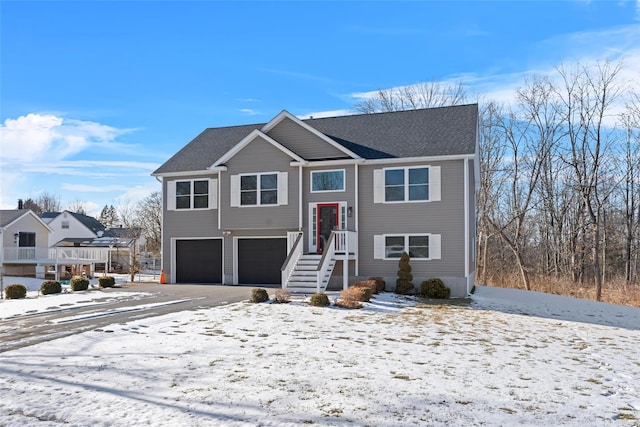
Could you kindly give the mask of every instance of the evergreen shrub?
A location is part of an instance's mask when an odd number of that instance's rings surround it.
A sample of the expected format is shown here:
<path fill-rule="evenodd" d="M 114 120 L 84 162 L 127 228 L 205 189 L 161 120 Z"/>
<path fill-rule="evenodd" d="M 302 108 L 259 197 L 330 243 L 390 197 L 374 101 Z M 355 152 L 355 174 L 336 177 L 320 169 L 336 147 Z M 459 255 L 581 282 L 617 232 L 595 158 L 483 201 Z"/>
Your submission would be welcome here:
<path fill-rule="evenodd" d="M 70 282 L 70 286 L 72 291 L 80 291 L 87 290 L 89 286 L 89 280 L 85 278 L 79 276 L 74 276 L 71 280 Z"/>
<path fill-rule="evenodd" d="M 25 286 L 21 284 L 11 284 L 5 288 L 5 295 L 6 299 L 22 299 L 26 297 L 27 290 Z"/>
<path fill-rule="evenodd" d="M 266 289 L 262 288 L 254 288 L 253 290 L 252 288 L 250 302 L 255 303 L 260 303 L 265 302 L 269 300 L 269 297 L 267 292 Z"/>
<path fill-rule="evenodd" d="M 438 278 L 431 278 L 421 283 L 419 295 L 423 297 L 429 298 L 440 299 L 448 299 L 450 296 L 451 290 L 445 286 L 442 280 Z"/>
<path fill-rule="evenodd" d="M 57 281 L 51 280 L 46 281 L 42 282 L 40 289 L 40 293 L 43 295 L 62 293 L 62 288 L 61 284 Z"/>

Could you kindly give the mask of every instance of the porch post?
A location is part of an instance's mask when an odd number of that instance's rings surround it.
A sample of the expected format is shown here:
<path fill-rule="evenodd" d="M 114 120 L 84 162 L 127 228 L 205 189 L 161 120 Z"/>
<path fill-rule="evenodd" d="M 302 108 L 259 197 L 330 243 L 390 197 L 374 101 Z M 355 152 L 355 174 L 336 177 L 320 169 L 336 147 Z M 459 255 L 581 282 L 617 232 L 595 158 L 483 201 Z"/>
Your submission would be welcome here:
<path fill-rule="evenodd" d="M 343 236 L 345 237 L 344 247 L 343 268 L 343 290 L 349 289 L 348 288 L 348 283 L 349 279 L 348 274 L 349 250 L 349 246 L 348 242 L 349 240 L 348 235 L 348 231 L 345 231 Z"/>

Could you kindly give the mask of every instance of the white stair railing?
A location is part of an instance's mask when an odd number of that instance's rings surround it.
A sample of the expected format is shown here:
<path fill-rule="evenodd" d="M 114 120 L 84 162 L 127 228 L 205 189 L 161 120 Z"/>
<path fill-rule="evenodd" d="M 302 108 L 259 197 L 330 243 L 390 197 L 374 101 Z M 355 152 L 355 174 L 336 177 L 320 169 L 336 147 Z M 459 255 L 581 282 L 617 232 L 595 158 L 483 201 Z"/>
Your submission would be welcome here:
<path fill-rule="evenodd" d="M 281 268 L 281 273 L 282 287 L 286 288 L 289 282 L 290 277 L 299 259 L 303 252 L 303 248 L 302 239 L 303 233 L 299 232 L 294 242 L 290 251 Z"/>
<path fill-rule="evenodd" d="M 321 289 L 325 290 L 329 280 L 329 277 L 326 276 L 330 274 L 329 269 L 333 267 L 334 263 L 332 261 L 334 260 L 336 248 L 334 242 L 336 233 L 334 230 L 331 234 L 327 243 L 325 246 L 326 249 L 323 253 L 316 271 L 317 271 L 317 292 L 320 293 Z"/>

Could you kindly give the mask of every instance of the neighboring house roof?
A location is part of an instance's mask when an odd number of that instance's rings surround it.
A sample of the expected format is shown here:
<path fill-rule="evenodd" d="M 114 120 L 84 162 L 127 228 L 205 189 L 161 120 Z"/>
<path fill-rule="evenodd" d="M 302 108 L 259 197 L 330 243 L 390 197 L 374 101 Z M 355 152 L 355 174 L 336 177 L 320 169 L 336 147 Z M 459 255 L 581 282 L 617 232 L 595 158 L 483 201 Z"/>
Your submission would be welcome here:
<path fill-rule="evenodd" d="M 74 217 L 78 221 L 88 229 L 97 235 L 100 231 L 104 232 L 106 227 L 95 218 L 82 214 L 69 211 L 65 211 L 63 212 L 45 212 L 41 215 L 43 219 L 48 219 L 47 223 L 53 219 L 66 212 Z"/>
<path fill-rule="evenodd" d="M 52 231 L 50 227 L 30 209 L 16 209 L 14 210 L 0 210 L 0 228 L 4 228 L 12 224 L 17 221 L 21 218 L 26 215 L 32 215 L 36 220 L 40 222 L 50 231 Z"/>
<path fill-rule="evenodd" d="M 425 157 L 475 154 L 477 138 L 477 104 L 370 114 L 366 114 L 301 120 L 307 125 L 317 130 L 356 155 L 366 159 L 376 159 L 410 157 Z M 266 123 L 249 125 L 206 129 L 199 135 L 155 171 L 152 175 L 159 175 L 183 172 L 205 171 L 253 131 L 265 127 Z"/>

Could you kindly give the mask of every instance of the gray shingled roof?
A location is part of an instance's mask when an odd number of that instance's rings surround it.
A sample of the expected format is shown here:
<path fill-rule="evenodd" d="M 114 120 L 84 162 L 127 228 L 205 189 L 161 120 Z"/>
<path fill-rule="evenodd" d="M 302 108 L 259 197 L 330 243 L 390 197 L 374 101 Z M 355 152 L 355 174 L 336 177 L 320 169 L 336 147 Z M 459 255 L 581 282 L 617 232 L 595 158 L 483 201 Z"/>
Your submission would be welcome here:
<path fill-rule="evenodd" d="M 370 114 L 355 115 L 303 120 L 306 123 L 363 158 L 370 159 L 470 154 L 474 154 L 477 132 L 478 109 L 477 104 L 468 105 Z M 249 125 L 206 129 L 153 173 L 155 174 L 204 170 L 254 130 L 263 127 L 265 123 Z"/>
<path fill-rule="evenodd" d="M 104 231 L 105 229 L 104 225 L 97 220 L 96 218 L 81 214 L 80 213 L 70 212 L 72 216 L 73 216 L 87 228 L 96 234 L 100 231 Z"/>
<path fill-rule="evenodd" d="M 10 224 L 23 215 L 29 211 L 28 209 L 22 209 L 20 210 L 17 209 L 13 210 L 0 210 L 0 227 L 4 227 Z"/>

